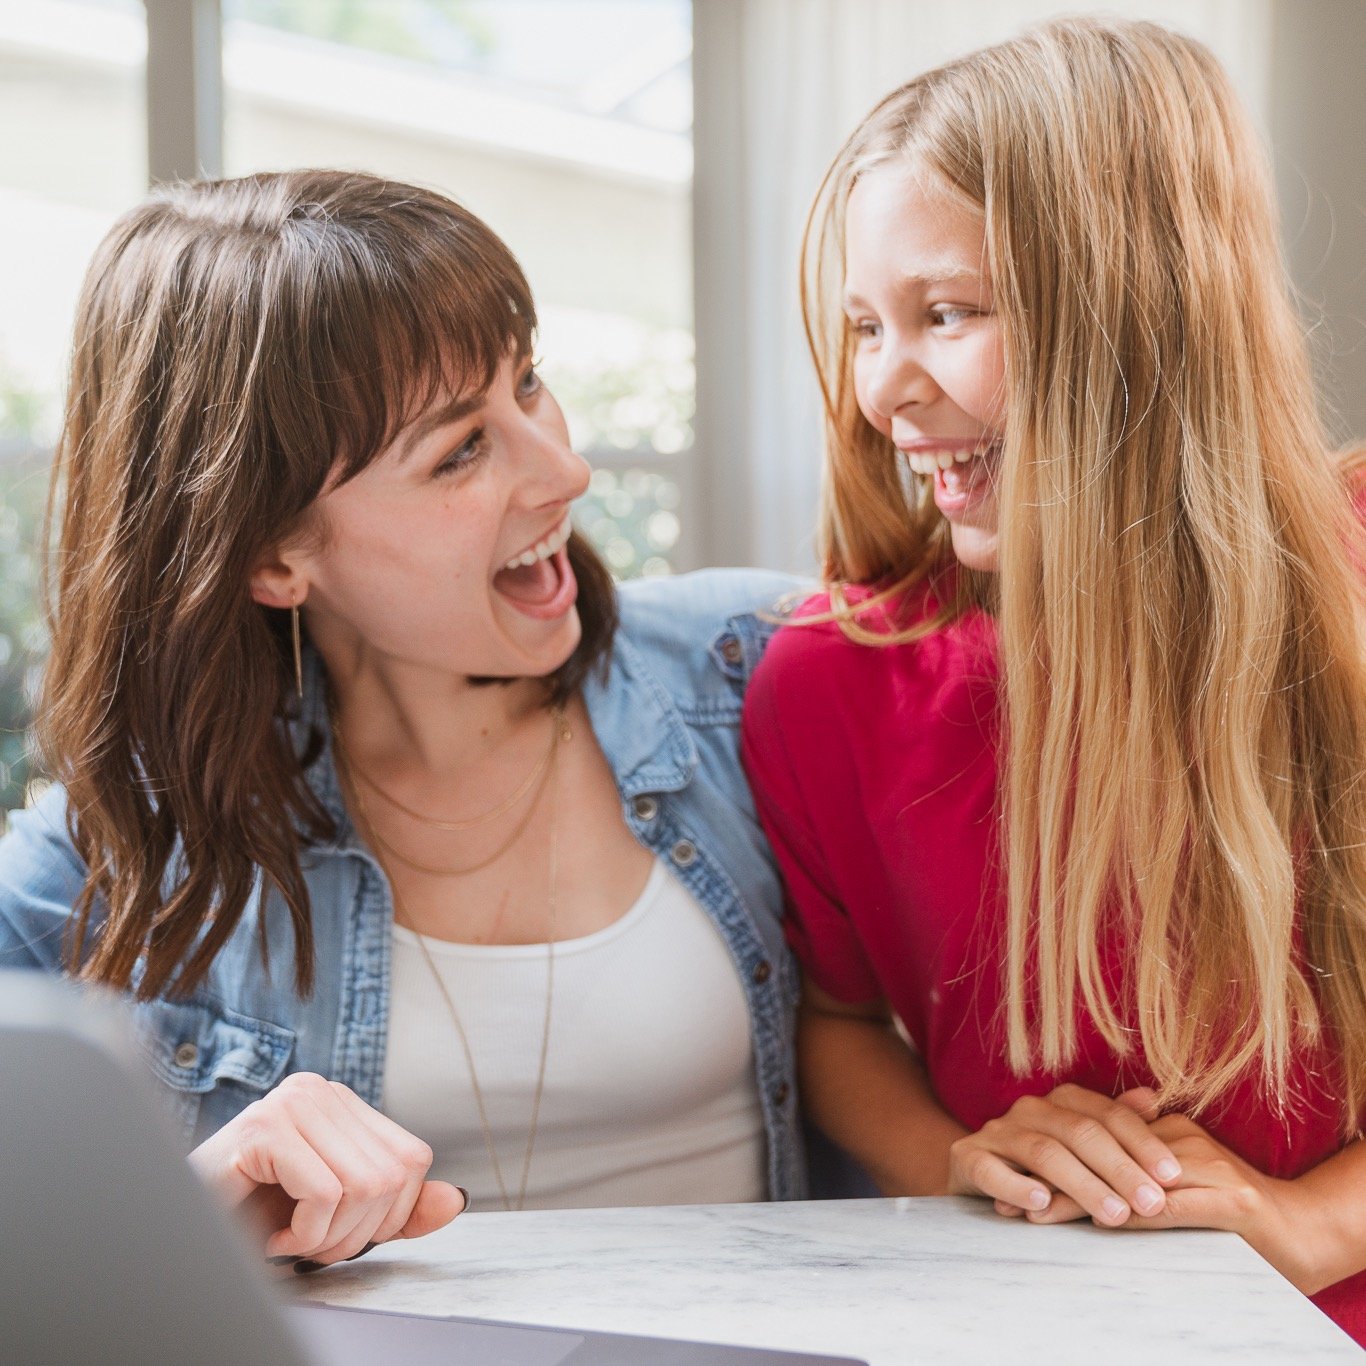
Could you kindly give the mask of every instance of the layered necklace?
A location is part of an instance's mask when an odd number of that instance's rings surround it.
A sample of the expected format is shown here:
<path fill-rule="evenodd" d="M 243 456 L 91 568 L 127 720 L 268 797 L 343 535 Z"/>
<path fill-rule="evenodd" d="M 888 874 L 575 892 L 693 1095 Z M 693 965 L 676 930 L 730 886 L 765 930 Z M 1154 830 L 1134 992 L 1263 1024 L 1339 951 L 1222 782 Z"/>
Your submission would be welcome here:
<path fill-rule="evenodd" d="M 353 798 L 359 824 L 390 884 L 396 922 L 413 934 L 434 983 L 452 1021 L 465 1058 L 488 1157 L 505 1211 L 523 1210 L 539 1123 L 553 1011 L 557 898 L 558 756 L 561 744 L 573 738 L 561 704 L 553 709 L 550 741 L 544 755 L 528 777 L 509 798 L 477 816 L 460 821 L 444 821 L 407 808 L 353 763 L 334 720 L 333 739 L 340 772 Z M 405 866 L 434 877 L 458 877 L 486 868 L 508 851 L 528 827 L 547 786 L 556 785 L 551 808 L 547 888 L 547 984 L 537 1072 L 519 1182 L 514 1199 L 507 1188 L 472 1050 L 460 1013 L 433 958 L 425 936 L 416 929 L 381 849 Z M 529 806 L 508 837 L 492 855 L 461 868 L 433 868 L 404 856 L 376 830 L 362 791 L 362 783 L 410 819 L 434 828 L 452 832 L 480 826 L 510 811 L 530 795 Z"/>

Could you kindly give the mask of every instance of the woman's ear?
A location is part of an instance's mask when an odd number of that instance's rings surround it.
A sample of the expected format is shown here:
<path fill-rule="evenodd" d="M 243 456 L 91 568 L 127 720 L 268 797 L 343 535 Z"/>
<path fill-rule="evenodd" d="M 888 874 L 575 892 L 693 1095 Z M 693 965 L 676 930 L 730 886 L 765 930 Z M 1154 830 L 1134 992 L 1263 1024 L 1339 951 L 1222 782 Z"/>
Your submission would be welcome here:
<path fill-rule="evenodd" d="M 308 594 L 308 583 L 306 577 L 274 551 L 270 557 L 258 564 L 249 577 L 252 601 L 267 607 L 286 609 L 303 604 Z"/>

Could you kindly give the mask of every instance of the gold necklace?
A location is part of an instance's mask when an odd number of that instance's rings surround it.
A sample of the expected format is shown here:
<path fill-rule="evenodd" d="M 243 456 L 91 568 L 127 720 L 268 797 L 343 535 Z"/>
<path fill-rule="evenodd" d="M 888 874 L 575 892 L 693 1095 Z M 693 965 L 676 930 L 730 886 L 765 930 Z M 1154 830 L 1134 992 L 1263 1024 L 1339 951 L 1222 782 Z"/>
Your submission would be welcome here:
<path fill-rule="evenodd" d="M 351 772 L 387 802 L 409 818 L 433 827 L 450 831 L 459 831 L 476 827 L 506 813 L 525 797 L 545 774 L 556 748 L 563 721 L 564 707 L 560 704 L 555 706 L 549 746 L 528 777 L 511 796 L 501 803 L 478 816 L 459 821 L 447 821 L 429 817 L 404 805 L 361 768 L 347 755 L 346 762 Z M 334 734 L 339 748 L 341 744 L 339 732 L 334 721 Z"/>
<path fill-rule="evenodd" d="M 407 912 L 394 879 L 377 852 L 376 857 L 390 884 L 396 922 L 412 933 L 457 1032 L 468 1069 L 486 1150 L 505 1211 L 522 1212 L 539 1123 L 539 1115 L 544 1086 L 553 1007 L 556 923 L 558 786 L 551 817 L 548 886 L 547 991 L 536 1083 L 516 1203 L 509 1196 L 495 1144 L 469 1040 L 457 1008 L 432 957 L 424 936 L 418 932 Z M 353 780 L 349 783 L 364 832 L 374 837 L 363 798 Z M 555 740 L 570 741 L 573 732 L 563 724 L 563 708 L 556 708 Z M 352 775 L 343 749 L 338 749 L 345 778 Z M 553 778 L 559 744 L 552 751 L 551 774 Z"/>
<path fill-rule="evenodd" d="M 503 842 L 489 854 L 472 864 L 456 868 L 432 866 L 418 861 L 403 853 L 379 832 L 368 812 L 368 807 L 357 785 L 352 783 L 358 809 L 362 812 L 371 838 L 393 858 L 411 869 L 431 876 L 452 877 L 468 875 L 485 869 L 500 859 L 518 841 L 533 819 L 549 777 L 550 767 L 559 740 L 570 736 L 564 721 L 564 706 L 557 704 L 552 713 L 551 745 L 532 776 L 541 780 L 526 811 Z M 352 759 L 334 721 L 333 728 L 334 745 L 339 758 L 349 774 L 363 779 L 407 814 L 428 824 L 445 829 L 458 829 L 461 823 L 442 822 L 411 811 L 383 792 L 361 772 Z M 467 824 L 474 825 L 482 823 L 488 817 L 482 817 Z M 525 783 L 516 797 L 525 796 Z M 503 803 L 500 812 L 509 809 L 509 803 Z"/>

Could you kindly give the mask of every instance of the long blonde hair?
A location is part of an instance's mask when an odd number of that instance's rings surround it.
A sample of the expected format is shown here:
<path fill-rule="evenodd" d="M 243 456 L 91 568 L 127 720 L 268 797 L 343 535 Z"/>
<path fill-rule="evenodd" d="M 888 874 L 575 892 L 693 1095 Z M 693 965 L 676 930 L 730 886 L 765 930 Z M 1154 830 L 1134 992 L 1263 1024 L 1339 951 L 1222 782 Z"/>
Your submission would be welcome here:
<path fill-rule="evenodd" d="M 1147 22 L 1057 21 L 919 77 L 881 101 L 836 157 L 810 215 L 803 254 L 803 304 L 827 410 L 827 479 L 822 515 L 825 575 L 834 584 L 880 581 L 892 596 L 949 562 L 946 526 L 924 488 L 901 472 L 893 446 L 861 417 L 853 395 L 851 338 L 838 306 L 845 203 L 858 176 L 892 158 L 914 157 L 981 212 L 1006 356 L 1007 418 L 999 477 L 1000 571 L 994 594 L 1003 676 L 1003 853 L 1007 872 L 1005 1017 L 1011 1066 L 1061 1071 L 1075 1056 L 1082 1008 L 1119 1055 L 1139 1049 L 1168 1103 L 1196 1113 L 1248 1074 L 1283 1108 L 1293 1050 L 1317 1043 L 1340 1058 L 1344 1130 L 1354 1132 L 1366 1097 L 1366 673 L 1363 648 L 1362 556 L 1343 469 L 1332 457 L 1316 412 L 1304 337 L 1285 284 L 1266 158 L 1219 65 L 1202 45 Z M 935 627 L 986 597 L 980 580 L 962 574 Z M 1104 945 L 1120 934 L 1130 945 L 1122 981 L 1106 980 Z M 832 610 L 854 639 L 874 638 L 842 597 Z"/>

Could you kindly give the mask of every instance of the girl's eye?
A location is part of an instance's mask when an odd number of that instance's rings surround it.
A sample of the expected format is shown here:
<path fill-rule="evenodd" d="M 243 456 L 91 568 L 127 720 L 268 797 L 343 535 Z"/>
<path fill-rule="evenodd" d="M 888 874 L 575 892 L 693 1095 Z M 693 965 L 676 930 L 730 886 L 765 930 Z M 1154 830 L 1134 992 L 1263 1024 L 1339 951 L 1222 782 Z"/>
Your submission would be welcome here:
<path fill-rule="evenodd" d="M 531 396 L 542 388 L 543 383 L 536 368 L 536 361 L 530 366 L 518 383 L 518 397 L 525 398 Z"/>
<path fill-rule="evenodd" d="M 933 324 L 938 327 L 953 326 L 962 322 L 973 316 L 973 310 L 966 308 L 942 305 L 933 307 L 929 311 L 929 315 Z"/>
<path fill-rule="evenodd" d="M 450 453 L 433 471 L 435 477 L 445 476 L 469 469 L 482 460 L 487 453 L 488 447 L 485 430 L 477 427 L 458 448 Z"/>
<path fill-rule="evenodd" d="M 855 335 L 861 339 L 876 340 L 881 336 L 881 327 L 879 323 L 867 319 L 851 321 L 850 325 Z"/>

